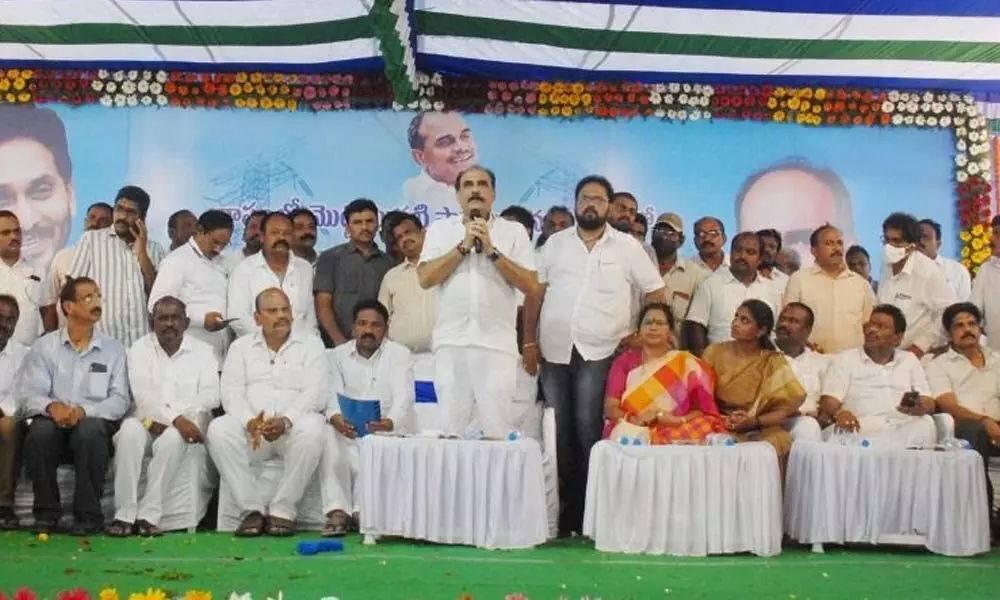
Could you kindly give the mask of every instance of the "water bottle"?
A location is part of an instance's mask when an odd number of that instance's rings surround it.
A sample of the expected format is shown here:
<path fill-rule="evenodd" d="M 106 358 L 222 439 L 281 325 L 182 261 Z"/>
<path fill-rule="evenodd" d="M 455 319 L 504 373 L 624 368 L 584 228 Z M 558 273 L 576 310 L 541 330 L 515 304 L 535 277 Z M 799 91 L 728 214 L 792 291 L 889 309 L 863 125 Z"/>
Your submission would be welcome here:
<path fill-rule="evenodd" d="M 731 435 L 724 433 L 713 433 L 706 436 L 705 441 L 706 445 L 713 446 L 732 446 L 736 443 L 734 439 Z"/>
<path fill-rule="evenodd" d="M 516 430 L 513 430 L 508 433 L 506 437 L 507 441 L 512 442 L 516 442 L 521 439 L 522 435 L 520 431 Z"/>
<path fill-rule="evenodd" d="M 631 446 L 641 446 L 645 443 L 641 438 L 637 437 L 636 438 L 632 438 L 622 435 L 618 440 L 619 444 L 624 447 Z"/>
<path fill-rule="evenodd" d="M 469 440 L 478 441 L 483 439 L 485 435 L 482 429 L 476 428 L 471 426 L 466 429 L 464 435 L 464 439 Z"/>
<path fill-rule="evenodd" d="M 940 441 L 939 445 L 944 451 L 955 452 L 968 450 L 972 449 L 971 443 L 966 440 L 950 437 Z"/>
<path fill-rule="evenodd" d="M 842 430 L 838 428 L 834 433 L 834 442 L 842 446 L 859 447 L 867 448 L 871 446 L 870 440 L 861 437 L 857 431 L 852 431 Z"/>

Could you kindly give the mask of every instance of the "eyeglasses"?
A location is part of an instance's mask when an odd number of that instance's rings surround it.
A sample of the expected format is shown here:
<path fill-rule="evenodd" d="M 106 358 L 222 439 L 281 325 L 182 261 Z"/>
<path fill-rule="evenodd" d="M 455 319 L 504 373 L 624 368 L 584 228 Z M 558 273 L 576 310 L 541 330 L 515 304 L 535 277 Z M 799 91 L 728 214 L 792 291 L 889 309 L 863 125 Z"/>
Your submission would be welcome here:
<path fill-rule="evenodd" d="M 698 238 L 717 237 L 721 236 L 722 232 L 716 228 L 711 230 L 704 230 L 695 232 L 695 237 Z"/>

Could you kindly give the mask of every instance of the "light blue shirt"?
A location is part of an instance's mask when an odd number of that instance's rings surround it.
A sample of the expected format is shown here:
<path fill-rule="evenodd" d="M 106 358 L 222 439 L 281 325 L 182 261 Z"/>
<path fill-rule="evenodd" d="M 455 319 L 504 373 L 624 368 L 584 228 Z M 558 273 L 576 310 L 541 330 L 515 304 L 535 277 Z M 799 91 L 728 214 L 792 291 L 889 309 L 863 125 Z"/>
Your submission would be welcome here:
<path fill-rule="evenodd" d="M 81 353 L 74 350 L 65 327 L 40 337 L 33 345 L 24 362 L 17 387 L 17 394 L 26 417 L 46 415 L 46 408 L 53 400 L 84 409 L 85 415 L 113 421 L 121 419 L 129 408 L 129 393 L 126 369 L 126 351 L 119 342 L 95 330 L 88 346 Z"/>

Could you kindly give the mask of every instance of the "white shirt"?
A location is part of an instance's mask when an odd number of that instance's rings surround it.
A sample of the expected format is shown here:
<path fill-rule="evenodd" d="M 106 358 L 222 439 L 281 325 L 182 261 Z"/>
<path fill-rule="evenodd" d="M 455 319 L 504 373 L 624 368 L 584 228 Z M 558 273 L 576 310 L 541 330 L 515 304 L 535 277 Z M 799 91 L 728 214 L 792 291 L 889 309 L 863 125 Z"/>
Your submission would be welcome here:
<path fill-rule="evenodd" d="M 517 355 L 516 325 L 517 291 L 501 274 L 485 255 L 473 252 L 464 258 L 452 274 L 436 287 L 436 316 L 432 339 L 432 349 L 444 346 L 477 346 Z M 497 251 L 506 258 L 523 268 L 534 272 L 534 253 L 524 227 L 518 223 L 492 217 L 489 221 L 490 238 Z M 465 238 L 465 228 L 460 215 L 434 222 L 427 228 L 420 263 L 425 263 L 443 256 L 455 248 Z"/>
<path fill-rule="evenodd" d="M 979 308 L 983 316 L 983 327 L 989 347 L 994 350 L 1000 352 L 1000 258 L 994 256 L 980 266 L 973 284 L 970 301 Z"/>
<path fill-rule="evenodd" d="M 944 257 L 938 254 L 934 261 L 944 273 L 946 281 L 955 293 L 958 302 L 962 302 L 967 301 L 971 294 L 971 277 L 968 270 L 959 262 L 949 258 Z"/>
<path fill-rule="evenodd" d="M 5 416 L 16 416 L 18 411 L 17 395 L 15 387 L 16 379 L 25 358 L 29 354 L 30 348 L 11 339 L 0 353 L 0 408 Z"/>
<path fill-rule="evenodd" d="M 185 334 L 178 350 L 171 356 L 167 356 L 153 332 L 138 340 L 129 350 L 127 356 L 128 377 L 135 406 L 134 416 L 141 420 L 149 419 L 168 426 L 179 416 L 183 416 L 193 423 L 201 427 L 210 412 L 220 405 L 219 365 L 212 347 L 198 339 Z"/>
<path fill-rule="evenodd" d="M 295 331 L 317 333 L 317 324 L 312 290 L 313 270 L 309 262 L 291 254 L 284 278 L 280 279 L 271 269 L 266 262 L 263 253 L 257 253 L 240 263 L 231 274 L 228 283 L 227 306 L 226 317 L 238 319 L 229 325 L 238 336 L 244 336 L 258 331 L 259 327 L 254 323 L 255 302 L 259 293 L 269 288 L 280 288 L 289 298 L 293 315 L 293 327 Z"/>
<path fill-rule="evenodd" d="M 702 282 L 695 291 L 694 296 L 689 307 L 686 320 L 703 325 L 707 330 L 708 344 L 731 340 L 731 325 L 737 309 L 746 299 L 758 299 L 769 305 L 776 318 L 780 309 L 781 297 L 773 281 L 756 274 L 753 282 L 748 287 L 739 281 L 728 268 L 720 268 Z"/>
<path fill-rule="evenodd" d="M 54 304 L 55 300 L 49 282 L 51 281 L 45 269 L 22 258 L 11 267 L 0 260 L 0 293 L 11 295 L 16 299 L 19 310 L 19 316 L 12 338 L 24 345 L 30 345 L 44 332 L 40 311 L 42 307 Z"/>
<path fill-rule="evenodd" d="M 773 267 L 769 276 L 763 276 L 764 279 L 770 281 L 775 288 L 778 294 L 780 303 L 779 304 L 780 307 L 783 302 L 784 296 L 790 277 L 776 267 Z M 777 320 L 777 313 L 775 316 Z"/>
<path fill-rule="evenodd" d="M 457 201 L 457 194 L 454 186 L 434 180 L 425 171 L 421 171 L 417 176 L 407 179 L 402 186 L 402 191 L 406 204 L 407 212 L 426 215 L 429 222 L 446 219 L 457 214 L 461 215 L 461 208 Z"/>
<path fill-rule="evenodd" d="M 294 424 L 300 417 L 312 413 L 320 413 L 324 410 L 329 392 L 329 368 L 323 344 L 317 335 L 293 333 L 276 352 L 269 349 L 261 331 L 237 339 L 230 347 L 222 372 L 221 383 L 222 404 L 225 411 L 243 423 L 263 412 L 266 419 L 282 414 Z"/>
<path fill-rule="evenodd" d="M 785 355 L 793 371 L 796 375 L 800 383 L 807 393 L 805 400 L 799 408 L 799 412 L 805 414 L 817 411 L 822 389 L 823 380 L 830 363 L 830 357 L 815 352 L 806 347 L 803 352 L 796 357 Z"/>
<path fill-rule="evenodd" d="M 75 247 L 67 247 L 60 250 L 54 255 L 49 268 L 49 276 L 51 283 L 52 294 L 53 300 L 57 302 L 69 271 L 76 251 Z M 61 309 L 57 306 L 57 311 L 59 326 L 60 328 L 64 326 L 66 322 L 66 318 Z"/>
<path fill-rule="evenodd" d="M 250 258 L 245 255 L 242 247 L 238 248 L 229 247 L 222 252 L 220 256 L 220 261 L 224 271 L 228 276 L 234 271 L 236 267 L 246 259 Z M 253 256 L 260 253 L 258 252 L 250 256 Z"/>
<path fill-rule="evenodd" d="M 415 387 L 411 361 L 411 354 L 405 346 L 384 338 L 381 345 L 369 359 L 360 354 L 354 341 L 327 350 L 331 379 L 326 412 L 329 417 L 340 413 L 337 393 L 356 400 L 377 400 L 380 404 L 382 417 L 393 421 L 395 431 L 408 431 L 411 427 L 415 393 Z"/>
<path fill-rule="evenodd" d="M 950 348 L 946 352 L 932 360 L 925 368 L 933 396 L 937 398 L 948 393 L 954 394 L 961 406 L 973 412 L 986 415 L 994 419 L 1000 419 L 1000 354 L 985 346 L 982 350 L 985 360 L 984 368 L 977 368 L 963 355 Z"/>
<path fill-rule="evenodd" d="M 716 270 L 711 269 L 699 255 L 695 255 L 689 259 L 690 263 L 703 272 L 706 278 L 717 271 L 726 270 L 730 267 L 729 253 L 724 253 L 722 262 Z"/>
<path fill-rule="evenodd" d="M 897 410 L 904 394 L 915 390 L 922 396 L 931 396 L 931 391 L 925 374 L 918 359 L 912 353 L 896 349 L 891 361 L 884 365 L 877 364 L 865 353 L 864 348 L 853 348 L 833 356 L 829 368 L 823 381 L 822 394 L 835 398 L 842 402 L 843 407 L 859 418 L 870 417 L 884 417 L 892 419 L 910 418 Z"/>
<path fill-rule="evenodd" d="M 942 271 L 933 261 L 920 252 L 915 251 L 910 254 L 899 274 L 893 275 L 891 265 L 884 265 L 877 293 L 878 303 L 894 305 L 901 310 L 906 319 L 907 326 L 900 348 L 905 349 L 913 345 L 925 351 L 940 345 L 944 340 L 944 331 L 941 322 L 941 315 L 948 306 L 956 302 L 955 293 L 948 284 Z"/>
<path fill-rule="evenodd" d="M 559 364 L 569 364 L 574 346 L 584 360 L 595 361 L 610 356 L 624 337 L 634 330 L 630 307 L 633 301 L 633 290 L 637 289 L 646 294 L 664 288 L 664 283 L 656 268 L 649 260 L 641 245 L 632 236 L 608 227 L 589 251 L 574 227 L 553 234 L 543 247 L 539 264 L 539 282 L 547 285 L 539 323 L 540 349 L 547 361 Z"/>
<path fill-rule="evenodd" d="M 227 277 L 219 257 L 207 259 L 192 238 L 169 254 L 162 262 L 149 297 L 148 308 L 151 315 L 154 306 L 158 300 L 166 296 L 172 296 L 185 303 L 187 316 L 191 321 L 186 333 L 212 346 L 217 363 L 222 364 L 230 336 L 226 330 L 211 332 L 204 328 L 206 313 L 217 312 L 225 318 Z"/>

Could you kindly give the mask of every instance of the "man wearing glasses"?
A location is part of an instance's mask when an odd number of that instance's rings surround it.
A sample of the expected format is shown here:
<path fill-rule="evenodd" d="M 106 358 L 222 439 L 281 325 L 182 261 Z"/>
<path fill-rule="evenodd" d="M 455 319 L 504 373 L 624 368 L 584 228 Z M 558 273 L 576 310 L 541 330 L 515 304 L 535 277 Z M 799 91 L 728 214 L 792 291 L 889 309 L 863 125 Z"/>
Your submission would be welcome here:
<path fill-rule="evenodd" d="M 683 220 L 676 213 L 663 213 L 656 219 L 652 232 L 652 245 L 656 254 L 659 271 L 665 285 L 664 294 L 674 316 L 676 343 L 680 345 L 683 322 L 687 314 L 689 304 L 696 288 L 707 276 L 705 271 L 697 267 L 690 261 L 679 256 L 677 251 L 684 245 Z"/>
<path fill-rule="evenodd" d="M 694 241 L 698 254 L 691 262 L 697 268 L 701 269 L 705 277 L 709 276 L 721 267 L 729 268 L 729 260 L 724 250 L 727 239 L 724 225 L 717 217 L 707 216 L 697 220 L 694 225 Z"/>

